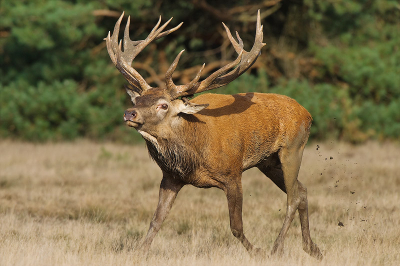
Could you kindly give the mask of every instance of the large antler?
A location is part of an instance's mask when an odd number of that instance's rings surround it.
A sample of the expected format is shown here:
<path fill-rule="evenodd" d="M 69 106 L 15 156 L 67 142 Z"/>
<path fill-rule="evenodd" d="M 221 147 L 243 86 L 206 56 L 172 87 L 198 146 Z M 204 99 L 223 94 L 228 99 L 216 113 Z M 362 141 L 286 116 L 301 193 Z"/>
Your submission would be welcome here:
<path fill-rule="evenodd" d="M 230 41 L 238 54 L 237 59 L 221 68 L 199 83 L 199 81 L 204 64 L 195 77 L 189 84 L 176 86 L 173 82 L 172 76 L 175 69 L 184 50 L 179 53 L 167 71 L 165 77 L 166 86 L 172 99 L 175 99 L 182 96 L 186 96 L 217 88 L 226 85 L 241 75 L 255 62 L 259 55 L 262 47 L 266 44 L 262 42 L 263 38 L 262 26 L 260 20 L 260 12 L 258 9 L 255 41 L 252 48 L 249 53 L 243 49 L 243 42 L 236 31 L 238 42 L 233 38 L 227 26 L 223 23 Z M 134 88 L 137 93 L 141 94 L 152 87 L 145 81 L 145 80 L 131 65 L 133 60 L 149 43 L 162 37 L 180 28 L 182 23 L 172 29 L 162 32 L 172 18 L 160 27 L 161 17 L 156 25 L 145 40 L 135 41 L 130 40 L 129 36 L 130 16 L 128 19 L 124 34 L 123 51 L 122 50 L 122 41 L 118 42 L 118 37 L 120 26 L 124 13 L 123 13 L 118 20 L 116 24 L 112 36 L 109 32 L 106 38 L 107 49 L 111 59 L 117 68 Z"/>
<path fill-rule="evenodd" d="M 227 26 L 223 23 L 229 39 L 238 55 L 237 59 L 221 68 L 199 83 L 198 81 L 204 66 L 200 69 L 193 81 L 185 85 L 176 86 L 172 80 L 172 75 L 178 63 L 180 57 L 183 51 L 180 52 L 166 73 L 166 84 L 172 98 L 177 98 L 181 96 L 186 96 L 221 87 L 229 83 L 238 77 L 251 67 L 258 57 L 262 47 L 266 44 L 262 42 L 263 40 L 263 33 L 262 31 L 263 27 L 260 21 L 260 11 L 258 9 L 255 41 L 251 50 L 248 52 L 243 49 L 243 43 L 237 31 L 236 34 L 238 42 L 233 38 Z M 231 71 L 227 73 L 230 69 Z"/>
<path fill-rule="evenodd" d="M 124 15 L 123 12 L 116 24 L 112 35 L 110 37 L 110 31 L 107 37 L 105 38 L 108 52 L 112 61 L 117 68 L 134 88 L 137 93 L 141 94 L 145 91 L 151 88 L 151 87 L 145 80 L 131 65 L 134 58 L 151 42 L 165 36 L 179 28 L 184 23 L 181 23 L 177 26 L 169 30 L 162 32 L 164 28 L 168 25 L 172 18 L 160 27 L 159 26 L 161 22 L 161 15 L 158 22 L 145 40 L 133 41 L 129 37 L 130 15 L 128 18 L 124 33 L 123 52 L 121 45 L 122 41 L 118 42 L 118 38 L 121 22 Z"/>

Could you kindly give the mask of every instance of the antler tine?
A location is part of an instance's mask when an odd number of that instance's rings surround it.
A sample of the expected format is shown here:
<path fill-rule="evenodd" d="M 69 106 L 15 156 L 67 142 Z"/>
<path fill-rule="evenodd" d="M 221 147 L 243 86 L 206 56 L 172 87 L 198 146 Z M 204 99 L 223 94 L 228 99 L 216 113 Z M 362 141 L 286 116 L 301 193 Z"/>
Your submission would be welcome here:
<path fill-rule="evenodd" d="M 262 42 L 263 40 L 263 26 L 261 25 L 260 16 L 260 10 L 258 10 L 256 28 L 256 32 L 255 41 L 252 48 L 246 55 L 243 61 L 245 62 L 242 69 L 243 72 L 247 71 L 254 63 L 260 54 L 261 52 L 261 48 L 266 45 L 266 44 Z"/>
<path fill-rule="evenodd" d="M 123 67 L 119 65 L 120 51 L 120 49 L 115 49 L 115 45 L 113 45 L 113 42 L 110 36 L 110 32 L 109 31 L 107 37 L 103 40 L 106 40 L 106 44 L 108 52 L 112 61 L 117 68 L 124 76 L 131 85 L 135 88 L 138 93 L 141 93 L 142 91 L 140 84 L 136 78 L 128 72 L 125 71 Z M 121 43 L 117 46 L 121 48 Z M 116 50 L 115 52 L 113 51 Z"/>
<path fill-rule="evenodd" d="M 170 19 L 160 27 L 161 21 L 161 15 L 157 23 L 145 40 L 136 41 L 132 41 L 129 36 L 130 18 L 129 16 L 128 18 L 124 33 L 123 50 L 122 50 L 121 43 L 118 43 L 118 38 L 120 27 L 124 14 L 123 12 L 116 23 L 111 37 L 109 32 L 107 37 L 105 38 L 108 52 L 112 61 L 119 71 L 121 72 L 131 85 L 135 87 L 140 94 L 145 91 L 151 88 L 151 87 L 145 80 L 131 65 L 134 58 L 152 41 L 165 36 L 179 29 L 182 23 L 172 29 L 162 32 L 172 19 Z"/>
<path fill-rule="evenodd" d="M 252 49 L 248 52 L 243 49 L 243 42 L 238 33 L 236 31 L 237 42 L 233 37 L 228 27 L 223 23 L 225 29 L 228 37 L 238 55 L 237 59 L 221 68 L 199 83 L 197 77 L 192 82 L 184 86 L 179 86 L 173 94 L 176 98 L 181 96 L 185 96 L 217 88 L 225 85 L 229 83 L 245 72 L 255 62 L 259 55 L 262 47 L 266 44 L 262 42 L 263 38 L 263 26 L 261 25 L 260 10 L 258 10 L 257 16 L 255 40 Z M 230 73 L 225 73 L 230 70 Z M 237 67 L 232 70 L 231 69 Z"/>
<path fill-rule="evenodd" d="M 122 21 L 124 15 L 124 11 L 119 18 L 116 24 L 115 25 L 112 36 L 111 35 L 111 40 L 114 45 L 118 45 L 118 38 L 120 27 L 120 25 Z M 114 47 L 115 49 L 115 46 Z"/>
<path fill-rule="evenodd" d="M 146 46 L 152 41 L 156 40 L 165 36 L 175 31 L 180 28 L 183 23 L 182 21 L 178 26 L 164 32 L 161 32 L 168 24 L 172 19 L 168 20 L 162 27 L 158 29 L 161 21 L 161 15 L 159 20 L 148 36 L 145 40 L 135 41 L 130 40 L 129 33 L 130 19 L 130 15 L 125 28 L 124 39 L 124 52 L 126 52 L 126 59 L 128 64 L 131 64 L 134 59 L 144 48 Z"/>
<path fill-rule="evenodd" d="M 241 71 L 242 71 L 240 64 L 240 62 L 238 66 L 239 67 L 237 67 L 228 73 L 222 76 L 216 78 L 213 83 L 212 83 L 208 86 L 206 90 L 210 90 L 218 88 L 223 86 L 229 83 L 235 79 L 239 76 Z M 243 62 L 243 58 L 242 56 L 242 60 Z"/>
<path fill-rule="evenodd" d="M 237 59 L 230 63 L 220 68 L 204 80 L 199 82 L 204 65 L 201 68 L 194 79 L 189 83 L 185 85 L 177 86 L 173 83 L 172 76 L 176 68 L 180 58 L 184 50 L 178 54 L 166 73 L 165 77 L 166 87 L 170 92 L 171 98 L 175 99 L 181 96 L 185 96 L 224 86 L 235 79 L 246 71 L 256 60 L 260 53 L 261 48 L 266 44 L 262 42 L 263 38 L 263 27 L 260 20 L 260 10 L 258 10 L 257 16 L 255 41 L 249 53 L 243 49 L 243 42 L 238 33 L 236 31 L 237 42 L 233 37 L 228 27 L 223 23 L 225 29 L 228 37 L 238 55 Z M 106 38 L 107 49 L 112 61 L 128 81 L 132 85 L 136 88 L 139 94 L 151 88 L 151 87 L 145 80 L 131 65 L 134 58 L 152 41 L 165 36 L 181 27 L 182 23 L 172 29 L 162 32 L 172 19 L 170 19 L 161 26 L 161 17 L 146 39 L 138 41 L 132 41 L 129 36 L 130 16 L 128 19 L 124 33 L 123 52 L 122 49 L 122 42 L 118 43 L 118 37 L 120 26 L 124 13 L 122 13 L 117 22 L 111 37 L 109 32 Z"/>
<path fill-rule="evenodd" d="M 152 30 L 146 39 L 139 42 L 136 46 L 132 46 L 124 47 L 124 49 L 126 49 L 126 57 L 127 62 L 132 62 L 135 57 L 151 42 L 156 38 L 169 23 L 172 19 L 171 17 L 166 23 L 164 23 L 160 28 L 159 25 L 161 21 L 161 15 L 160 18 L 158 22 L 154 28 Z"/>
<path fill-rule="evenodd" d="M 187 90 L 189 90 L 193 88 L 196 84 L 200 78 L 201 77 L 201 73 L 203 70 L 205 66 L 205 63 L 204 63 L 198 72 L 195 77 L 190 83 L 185 86 L 187 86 Z"/>
<path fill-rule="evenodd" d="M 263 40 L 263 25 L 261 25 L 260 16 L 260 10 L 258 10 L 257 19 L 257 23 L 255 41 L 251 50 L 249 53 L 252 53 L 258 51 L 258 53 L 259 53 L 262 47 L 266 45 L 266 44 L 262 42 Z"/>
<path fill-rule="evenodd" d="M 161 16 L 160 14 L 159 19 L 157 23 L 153 28 L 151 32 L 149 33 L 148 37 L 152 36 L 154 33 L 158 28 L 161 22 L 162 17 Z M 171 19 L 170 20 L 165 24 L 169 23 L 169 22 Z"/>
<path fill-rule="evenodd" d="M 133 69 L 130 65 L 132 61 L 128 64 L 124 59 L 124 53 L 121 48 L 122 45 L 120 41 L 118 44 L 118 38 L 120 27 L 124 14 L 123 12 L 116 23 L 114 28 L 113 33 L 110 38 L 110 32 L 105 40 L 106 40 L 107 49 L 111 59 L 114 64 L 117 68 L 124 76 L 130 84 L 136 88 L 138 93 L 143 93 L 141 92 L 150 88 L 150 87 L 137 71 Z M 127 39 L 124 38 L 124 48 L 129 46 L 129 45 L 135 43 L 129 39 L 129 33 Z M 130 21 L 129 17 L 127 23 L 129 27 Z M 125 30 L 125 37 L 127 36 L 127 32 Z"/>
<path fill-rule="evenodd" d="M 172 76 L 178 64 L 180 58 L 182 54 L 185 50 L 182 50 L 177 56 L 167 71 L 165 76 L 165 80 L 167 88 L 169 91 L 173 99 L 177 94 L 187 91 L 188 91 L 194 87 L 198 82 L 201 76 L 201 73 L 205 66 L 205 64 L 203 64 L 193 80 L 189 83 L 185 85 L 181 85 L 177 86 L 173 83 Z"/>
<path fill-rule="evenodd" d="M 115 64 L 117 68 L 123 75 L 131 85 L 133 85 L 137 92 L 140 94 L 146 89 L 148 89 L 149 85 L 146 82 L 140 75 L 137 71 L 130 66 L 126 64 L 126 62 L 122 59 L 121 55 L 122 51 L 121 48 L 122 44 L 122 40 L 118 43 L 118 47 L 115 57 L 116 55 L 116 64 Z"/>
<path fill-rule="evenodd" d="M 176 67 L 180 57 L 184 50 L 182 50 L 171 65 L 167 72 L 168 76 L 166 74 L 166 80 L 167 88 L 170 92 L 171 98 L 176 98 L 180 96 L 184 96 L 196 93 L 199 93 L 203 91 L 208 90 L 208 87 L 220 76 L 226 73 L 230 69 L 234 67 L 240 63 L 242 59 L 243 51 L 241 51 L 237 59 L 221 68 L 199 83 L 198 82 L 201 76 L 201 73 L 205 66 L 204 63 L 193 80 L 189 83 L 185 85 L 176 86 L 172 80 L 172 74 Z M 195 87 L 197 87 L 195 93 L 188 92 Z"/>
<path fill-rule="evenodd" d="M 103 39 L 107 41 L 106 42 L 107 50 L 113 63 L 114 63 L 115 66 L 116 64 L 116 59 L 111 43 L 112 42 L 111 39 L 110 32 L 109 30 L 107 37 Z"/>
<path fill-rule="evenodd" d="M 238 44 L 236 41 L 231 34 L 231 33 L 228 27 L 223 23 L 222 23 L 226 31 L 228 38 L 230 41 L 235 50 L 238 54 L 243 50 L 243 42 L 239 36 L 240 35 L 236 32 L 239 42 Z"/>
<path fill-rule="evenodd" d="M 158 35 L 154 40 L 158 40 L 158 39 L 163 37 L 175 31 L 181 27 L 183 23 L 182 21 L 180 24 L 173 28 L 169 30 L 163 32 L 159 34 Z"/>
<path fill-rule="evenodd" d="M 143 41 L 142 40 L 138 41 L 133 41 L 131 40 L 129 35 L 130 21 L 130 16 L 128 16 L 127 22 L 125 27 L 124 36 L 124 50 L 126 47 L 135 46 Z"/>
<path fill-rule="evenodd" d="M 131 41 L 129 35 L 130 17 L 128 17 L 128 19 L 127 24 L 125 28 L 124 43 L 124 51 L 122 55 L 127 63 L 130 65 L 134 59 L 150 42 L 154 40 L 157 36 L 168 24 L 171 20 L 172 18 L 165 23 L 162 27 L 158 29 L 159 26 L 161 22 L 161 15 L 156 25 L 145 40 L 135 41 Z"/>
<path fill-rule="evenodd" d="M 222 75 L 224 75 L 227 71 L 236 66 L 241 62 L 243 53 L 243 50 L 242 50 L 236 60 L 226 65 L 215 72 L 211 74 L 211 75 L 201 82 L 195 93 L 199 93 L 208 90 L 208 87 L 215 82 L 216 79 Z M 240 68 L 240 66 L 237 67 Z"/>
<path fill-rule="evenodd" d="M 243 49 L 243 42 L 239 35 L 239 34 L 236 30 L 236 36 L 239 42 L 239 44 Z"/>
<path fill-rule="evenodd" d="M 135 69 L 131 67 L 131 63 L 127 63 L 124 57 L 124 52 L 122 52 L 122 39 L 118 44 L 118 46 L 113 46 L 113 49 L 116 50 L 115 56 L 116 60 L 115 64 L 117 68 L 123 75 L 131 85 L 132 85 L 136 88 L 138 93 L 140 94 L 144 91 L 150 89 L 151 87 L 145 80 Z M 118 36 L 119 30 L 119 24 L 121 21 L 119 20 L 114 30 L 112 39 L 115 33 L 116 37 L 111 43 L 113 45 L 116 41 Z M 115 29 L 117 29 L 116 33 Z"/>
<path fill-rule="evenodd" d="M 124 12 L 123 12 L 116 23 L 114 27 L 113 33 L 110 37 L 110 32 L 109 30 L 107 37 L 103 40 L 106 40 L 107 49 L 113 63 L 116 65 L 116 59 L 115 55 L 116 51 L 115 47 L 118 46 L 118 35 L 120 27 L 121 22 L 124 15 Z"/>
<path fill-rule="evenodd" d="M 249 69 L 254 63 L 258 57 L 260 53 L 262 47 L 266 45 L 266 44 L 262 42 L 263 38 L 263 26 L 261 25 L 260 14 L 260 10 L 258 10 L 257 16 L 255 41 L 252 48 L 249 52 L 243 50 L 243 59 L 237 68 L 226 74 L 217 78 L 211 86 L 207 90 L 214 89 L 225 85 L 229 83 Z M 237 31 L 236 35 L 239 41 L 239 45 L 243 48 L 243 43 Z M 230 38 L 231 42 L 235 40 L 232 38 L 234 37 Z"/>
<path fill-rule="evenodd" d="M 165 80 L 167 88 L 170 91 L 172 91 L 176 89 L 176 85 L 173 83 L 172 76 L 178 64 L 180 58 L 182 54 L 185 50 L 182 50 L 176 57 L 172 64 L 170 66 L 165 75 Z"/>
<path fill-rule="evenodd" d="M 256 30 L 257 32 L 261 32 L 262 34 L 262 27 L 260 17 L 260 10 L 258 10 L 257 15 Z"/>
<path fill-rule="evenodd" d="M 175 87 L 175 89 L 169 91 L 171 98 L 174 99 L 180 96 L 186 96 L 191 94 L 189 93 L 185 93 L 191 90 L 194 87 L 199 84 L 198 82 L 201 76 L 201 72 L 202 72 L 205 66 L 205 63 L 204 63 L 197 73 L 194 79 L 189 83 L 185 85 L 180 85 Z"/>
<path fill-rule="evenodd" d="M 132 45 L 135 46 L 143 42 L 145 40 L 134 41 L 130 40 L 129 34 L 130 22 L 130 17 L 129 15 L 125 29 L 124 36 L 124 48 Z M 158 34 L 154 40 L 157 40 L 175 31 L 181 27 L 183 23 L 182 21 L 180 24 L 175 27 L 171 29 Z M 154 31 L 154 29 L 157 28 L 160 23 L 160 19 L 157 24 L 152 30 L 153 33 Z M 151 34 L 150 32 L 149 36 Z"/>

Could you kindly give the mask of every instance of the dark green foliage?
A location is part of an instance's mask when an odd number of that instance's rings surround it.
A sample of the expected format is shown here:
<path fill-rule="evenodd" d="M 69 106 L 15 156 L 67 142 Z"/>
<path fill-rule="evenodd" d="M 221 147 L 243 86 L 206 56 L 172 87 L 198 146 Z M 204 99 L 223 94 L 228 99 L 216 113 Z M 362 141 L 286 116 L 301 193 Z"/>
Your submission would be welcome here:
<path fill-rule="evenodd" d="M 362 106 L 357 110 L 357 114 L 361 121 L 363 121 L 361 126 L 361 130 L 365 131 L 382 139 L 389 137 L 389 138 L 398 139 L 400 130 L 400 99 L 398 98 L 385 105 L 381 104 L 377 104 L 370 100 L 363 102 Z"/>
<path fill-rule="evenodd" d="M 0 103 L 1 107 L 0 112 L 1 120 L 0 135 L 8 137 L 15 137 L 23 139 L 40 141 L 47 140 L 73 139 L 80 136 L 84 136 L 96 139 L 104 138 L 105 136 L 117 138 L 121 137 L 125 140 L 130 140 L 124 136 L 118 136 L 117 131 L 124 131 L 122 121 L 122 114 L 124 107 L 122 99 L 126 97 L 121 92 L 119 96 L 116 91 L 100 87 L 95 90 L 91 90 L 85 93 L 80 93 L 78 84 L 71 80 L 65 80 L 62 82 L 56 81 L 50 84 L 39 82 L 37 86 L 33 86 L 23 82 L 16 82 L 4 87 L 0 87 Z M 131 140 L 136 137 L 132 136 Z"/>
<path fill-rule="evenodd" d="M 313 125 L 311 128 L 311 135 L 320 138 L 338 138 L 343 130 L 344 122 L 347 119 L 344 108 L 343 103 L 347 98 L 344 92 L 340 92 L 339 89 L 329 84 L 319 84 L 312 87 L 307 81 L 299 82 L 290 79 L 290 81 L 286 81 L 273 89 L 274 92 L 290 96 L 297 100 L 301 104 L 313 115 Z"/>
<path fill-rule="evenodd" d="M 399 139 L 400 114 L 400 5 L 398 1 L 389 0 L 379 1 L 348 1 L 343 0 L 332 3 L 324 1 L 314 1 L 310 10 L 311 17 L 316 18 L 324 28 L 324 31 L 331 39 L 322 46 L 317 38 L 311 42 L 311 51 L 315 52 L 315 57 L 321 61 L 320 74 L 321 82 L 327 81 L 339 84 L 347 89 L 350 99 L 352 112 L 358 119 L 357 127 L 368 136 L 375 136 L 381 138 L 388 138 Z M 351 136 L 347 136 L 351 140 L 358 141 Z"/>
<path fill-rule="evenodd" d="M 6 137 L 37 141 L 73 139 L 83 137 L 131 142 L 139 139 L 139 134 L 123 125 L 122 114 L 130 104 L 123 88 L 125 81 L 112 64 L 105 49 L 103 38 L 112 30 L 117 19 L 115 15 L 124 11 L 132 17 L 131 32 L 132 39 L 144 39 L 161 14 L 164 20 L 174 15 L 173 27 L 183 20 L 184 24 L 179 31 L 156 42 L 157 46 L 148 48 L 136 58 L 136 62 L 153 62 L 149 65 L 159 74 L 181 49 L 186 49 L 177 71 L 204 63 L 209 63 L 223 58 L 230 61 L 234 56 L 230 50 L 220 52 L 220 47 L 225 45 L 221 34 L 221 19 L 231 28 L 240 32 L 245 44 L 245 49 L 249 49 L 254 37 L 254 24 L 251 20 L 255 9 L 230 14 L 233 8 L 240 6 L 261 5 L 263 1 L 207 1 L 208 5 L 218 12 L 212 12 L 201 7 L 198 1 L 156 1 L 140 0 L 92 1 L 42 0 L 22 1 L 2 1 L 0 5 L 0 137 Z M 400 3 L 395 0 L 358 0 L 318 1 L 305 0 L 301 1 L 283 1 L 275 6 L 275 11 L 263 19 L 266 47 L 258 60 L 260 66 L 250 74 L 246 74 L 227 86 L 215 91 L 219 93 L 257 92 L 271 92 L 289 95 L 307 108 L 313 116 L 314 121 L 311 133 L 313 138 L 338 138 L 357 142 L 372 138 L 386 138 L 399 139 L 400 125 Z M 144 77 L 149 77 L 149 73 L 138 68 Z M 263 6 L 261 11 L 268 11 L 268 7 Z M 96 11 L 111 11 L 106 14 Z M 160 61 L 165 54 L 166 60 Z"/>

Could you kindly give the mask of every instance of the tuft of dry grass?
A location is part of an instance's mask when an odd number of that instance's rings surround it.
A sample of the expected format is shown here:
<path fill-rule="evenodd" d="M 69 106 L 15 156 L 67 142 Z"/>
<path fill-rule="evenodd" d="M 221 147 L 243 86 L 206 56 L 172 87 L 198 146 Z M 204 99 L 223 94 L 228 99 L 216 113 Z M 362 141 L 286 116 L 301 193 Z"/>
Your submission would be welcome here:
<path fill-rule="evenodd" d="M 227 205 L 224 193 L 216 189 L 199 189 L 188 186 L 182 189 L 170 214 L 153 243 L 147 259 L 135 252 L 147 230 L 158 200 L 158 187 L 161 180 L 161 173 L 155 163 L 150 160 L 144 145 L 134 146 L 123 146 L 118 144 L 81 141 L 72 143 L 36 144 L 7 141 L 0 141 L 0 265 L 218 265 L 398 265 L 400 261 L 400 163 L 400 146 L 392 143 L 379 144 L 373 142 L 360 146 L 331 142 L 309 144 L 305 151 L 299 178 L 308 189 L 311 236 L 323 251 L 324 259 L 320 263 L 302 251 L 300 226 L 298 215 L 294 220 L 285 243 L 285 254 L 280 258 L 270 256 L 263 260 L 251 258 L 230 232 Z M 257 170 L 251 169 L 243 174 L 244 203 L 243 214 L 245 233 L 249 240 L 269 253 L 282 225 L 285 213 L 286 195 Z"/>

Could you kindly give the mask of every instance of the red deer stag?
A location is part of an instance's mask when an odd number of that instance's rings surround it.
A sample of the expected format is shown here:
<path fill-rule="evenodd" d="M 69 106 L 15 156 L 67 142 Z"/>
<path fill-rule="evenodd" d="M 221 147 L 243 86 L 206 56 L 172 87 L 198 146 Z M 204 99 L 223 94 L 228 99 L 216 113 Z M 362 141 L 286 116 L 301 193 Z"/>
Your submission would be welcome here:
<path fill-rule="evenodd" d="M 272 254 L 280 254 L 283 250 L 285 237 L 297 209 L 300 217 L 303 242 L 303 249 L 313 257 L 322 258 L 321 252 L 310 236 L 308 216 L 307 189 L 297 179 L 304 148 L 308 139 L 312 118 L 308 111 L 290 97 L 274 94 L 250 93 L 231 95 L 204 94 L 191 100 L 187 99 L 192 95 L 226 85 L 245 72 L 256 60 L 264 43 L 259 11 L 258 11 L 255 41 L 252 49 L 248 52 L 243 49 L 243 43 L 237 33 L 238 42 L 233 38 L 228 28 L 223 24 L 230 40 L 238 55 L 236 60 L 222 67 L 203 80 L 199 82 L 204 65 L 191 82 L 185 85 L 175 85 L 172 76 L 183 51 L 180 52 L 165 74 L 165 87 L 152 88 L 145 80 L 131 65 L 133 60 L 149 43 L 178 29 L 183 23 L 169 30 L 163 31 L 171 19 L 160 27 L 161 18 L 145 40 L 133 41 L 129 38 L 130 17 L 128 17 L 124 35 L 123 45 L 117 40 L 123 15 L 117 21 L 112 35 L 105 38 L 108 52 L 112 61 L 131 85 L 127 90 L 135 107 L 125 110 L 124 119 L 127 125 L 136 129 L 144 138 L 151 156 L 162 170 L 163 176 L 160 187 L 158 204 L 147 234 L 141 247 L 146 253 L 172 206 L 177 194 L 184 185 L 189 184 L 201 188 L 217 187 L 225 192 L 228 203 L 231 230 L 234 236 L 239 239 L 250 254 L 256 254 L 262 252 L 252 245 L 244 235 L 242 219 L 242 187 L 241 180 L 242 172 L 256 166 L 283 191 L 287 194 L 287 209 L 283 226 L 273 246 Z"/>

